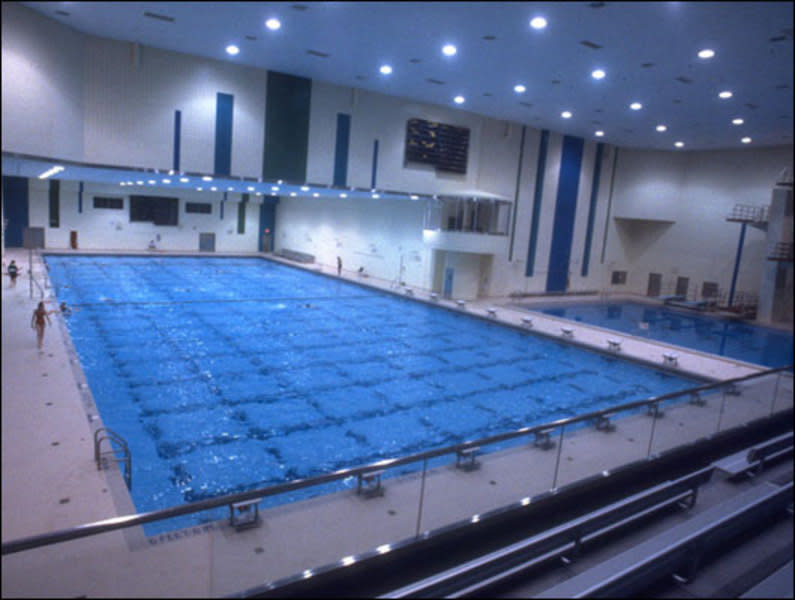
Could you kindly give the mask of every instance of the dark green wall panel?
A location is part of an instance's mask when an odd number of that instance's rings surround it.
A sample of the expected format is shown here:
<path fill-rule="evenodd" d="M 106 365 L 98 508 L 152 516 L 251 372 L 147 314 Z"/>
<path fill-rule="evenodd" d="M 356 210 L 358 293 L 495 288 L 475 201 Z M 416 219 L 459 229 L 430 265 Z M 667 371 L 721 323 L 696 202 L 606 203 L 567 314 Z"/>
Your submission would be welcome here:
<path fill-rule="evenodd" d="M 294 182 L 306 182 L 306 176 L 311 92 L 311 80 L 281 73 L 268 71 L 265 124 L 265 143 L 262 175 L 264 179 L 281 179 Z"/>

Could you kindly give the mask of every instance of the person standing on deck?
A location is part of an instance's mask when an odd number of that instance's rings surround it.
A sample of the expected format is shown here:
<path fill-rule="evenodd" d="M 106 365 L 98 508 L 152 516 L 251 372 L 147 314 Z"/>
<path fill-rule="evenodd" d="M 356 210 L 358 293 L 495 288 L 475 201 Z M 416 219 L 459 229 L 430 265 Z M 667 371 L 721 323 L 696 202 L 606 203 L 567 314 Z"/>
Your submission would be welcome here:
<path fill-rule="evenodd" d="M 43 338 L 46 324 L 50 324 L 49 313 L 46 309 L 42 300 L 32 314 L 31 327 L 37 331 L 37 339 L 38 349 L 42 350 Z"/>
<path fill-rule="evenodd" d="M 337 273 L 339 277 L 341 275 L 342 265 L 342 261 L 341 257 L 337 256 Z"/>
<path fill-rule="evenodd" d="M 18 274 L 18 268 L 15 262 L 15 260 L 11 260 L 11 262 L 8 267 L 8 276 L 9 274 L 11 284 L 10 287 L 15 287 L 16 281 Z"/>

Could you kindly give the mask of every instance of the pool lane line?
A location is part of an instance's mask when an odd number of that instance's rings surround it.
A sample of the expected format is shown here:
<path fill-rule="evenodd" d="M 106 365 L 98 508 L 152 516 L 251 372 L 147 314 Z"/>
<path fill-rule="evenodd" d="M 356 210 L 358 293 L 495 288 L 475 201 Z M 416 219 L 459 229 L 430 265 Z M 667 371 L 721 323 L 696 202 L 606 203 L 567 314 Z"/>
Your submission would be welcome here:
<path fill-rule="evenodd" d="M 132 301 L 120 302 L 110 301 L 79 303 L 71 303 L 69 306 L 81 308 L 82 307 L 107 306 L 142 305 L 166 305 L 196 303 L 231 303 L 254 302 L 271 302 L 288 301 L 292 302 L 340 300 L 357 299 L 369 299 L 374 297 L 369 295 L 354 295 L 352 296 L 306 297 L 286 297 L 264 298 L 236 299 L 219 299 L 203 300 L 191 299 L 168 301 Z"/>

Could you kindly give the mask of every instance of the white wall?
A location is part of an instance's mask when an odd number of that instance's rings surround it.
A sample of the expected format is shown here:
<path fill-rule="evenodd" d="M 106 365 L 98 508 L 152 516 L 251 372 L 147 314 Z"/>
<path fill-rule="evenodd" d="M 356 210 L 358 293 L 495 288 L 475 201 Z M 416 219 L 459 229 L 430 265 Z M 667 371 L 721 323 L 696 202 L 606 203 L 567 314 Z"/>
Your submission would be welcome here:
<path fill-rule="evenodd" d="M 423 202 L 406 200 L 367 200 L 293 197 L 281 199 L 277 209 L 275 250 L 289 249 L 313 254 L 317 263 L 336 267 L 336 257 L 341 256 L 344 270 L 356 271 L 362 266 L 369 275 L 396 282 L 401 269 L 401 257 L 404 270 L 402 279 L 407 285 L 430 288 L 431 269 L 430 252 L 422 242 Z"/>
<path fill-rule="evenodd" d="M 614 196 L 615 209 L 608 224 L 607 258 L 615 270 L 629 270 L 627 291 L 645 294 L 649 272 L 663 273 L 663 291 L 671 292 L 677 276 L 690 277 L 691 290 L 700 289 L 702 281 L 715 281 L 724 291 L 730 288 L 741 225 L 725 221 L 735 204 L 769 205 L 777 174 L 786 166 L 792 164 L 793 154 L 791 146 L 767 148 L 677 153 L 621 149 L 619 153 Z M 765 231 L 748 226 L 736 291 L 758 292 L 761 271 L 766 259 Z M 624 216 L 650 220 L 628 221 L 618 224 L 612 217 Z M 654 223 L 652 219 L 667 220 L 670 224 Z"/>
<path fill-rule="evenodd" d="M 146 250 L 150 240 L 160 237 L 156 244 L 159 250 L 197 251 L 199 247 L 199 233 L 215 233 L 216 252 L 255 252 L 258 248 L 259 203 L 247 203 L 244 234 L 237 233 L 239 194 L 230 194 L 224 206 L 224 219 L 220 218 L 221 193 L 205 193 L 157 189 L 127 188 L 123 191 L 117 186 L 85 183 L 83 194 L 83 213 L 78 213 L 78 198 L 79 182 L 62 180 L 60 187 L 60 222 L 57 228 L 49 227 L 49 182 L 36 179 L 29 183 L 29 222 L 31 227 L 45 227 L 45 247 L 52 249 L 65 249 L 70 247 L 70 231 L 78 231 L 78 249 Z M 170 196 L 179 198 L 179 226 L 159 226 L 146 222 L 129 222 L 129 194 Z M 94 208 L 94 195 L 123 198 L 123 210 Z M 185 213 L 185 201 L 212 203 L 212 214 Z"/>
<path fill-rule="evenodd" d="M 49 19 L 42 18 L 32 11 L 15 3 L 2 2 L 2 150 L 6 151 L 76 160 L 82 160 L 84 155 L 83 138 L 84 95 L 83 85 L 84 36 Z"/>

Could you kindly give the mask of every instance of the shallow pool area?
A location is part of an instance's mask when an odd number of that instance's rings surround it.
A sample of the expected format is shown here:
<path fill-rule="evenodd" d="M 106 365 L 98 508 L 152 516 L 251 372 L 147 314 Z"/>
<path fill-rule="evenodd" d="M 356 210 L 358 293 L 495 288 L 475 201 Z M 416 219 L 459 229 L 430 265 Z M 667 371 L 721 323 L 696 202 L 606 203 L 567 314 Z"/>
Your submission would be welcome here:
<path fill-rule="evenodd" d="M 405 455 L 690 387 L 694 380 L 396 296 L 256 258 L 72 256 L 46 256 L 58 301 L 66 301 L 75 311 L 65 320 L 104 425 L 120 433 L 131 446 L 133 458 L 132 499 L 140 512 L 312 476 L 389 457 Z M 176 524 L 163 522 L 146 527 L 148 534 Z"/>
<path fill-rule="evenodd" d="M 562 304 L 540 304 L 525 305 L 524 308 L 554 316 L 598 326 L 645 338 L 774 368 L 786 366 L 793 363 L 793 336 L 790 332 L 712 316 L 702 313 L 651 305 L 639 302 L 617 301 Z"/>

